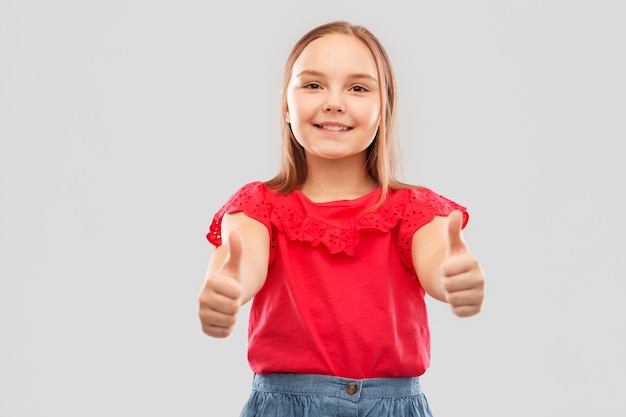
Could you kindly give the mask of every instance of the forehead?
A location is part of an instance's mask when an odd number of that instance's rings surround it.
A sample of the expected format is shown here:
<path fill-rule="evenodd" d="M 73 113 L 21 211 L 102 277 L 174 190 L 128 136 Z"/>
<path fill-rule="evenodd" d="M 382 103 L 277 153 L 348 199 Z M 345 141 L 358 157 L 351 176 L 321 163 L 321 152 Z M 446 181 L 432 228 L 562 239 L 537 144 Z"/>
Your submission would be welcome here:
<path fill-rule="evenodd" d="M 293 72 L 295 74 L 305 70 L 315 70 L 325 72 L 334 72 L 341 71 L 350 72 L 369 73 L 372 77 L 376 78 L 377 72 L 376 62 L 372 53 L 366 44 L 355 36 L 342 34 L 330 34 L 314 40 L 306 46 L 294 63 Z"/>

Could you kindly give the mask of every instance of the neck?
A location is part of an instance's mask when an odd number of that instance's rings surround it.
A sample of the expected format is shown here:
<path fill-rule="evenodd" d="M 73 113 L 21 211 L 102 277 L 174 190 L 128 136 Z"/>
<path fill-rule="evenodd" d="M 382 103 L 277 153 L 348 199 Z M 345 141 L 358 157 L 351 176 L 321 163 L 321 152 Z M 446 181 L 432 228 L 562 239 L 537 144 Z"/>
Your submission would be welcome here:
<path fill-rule="evenodd" d="M 378 185 L 374 179 L 367 173 L 365 166 L 365 154 L 350 158 L 339 160 L 331 160 L 312 157 L 307 157 L 307 177 L 301 190 L 308 198 L 314 201 L 319 202 L 331 201 L 358 198 L 374 190 Z"/>

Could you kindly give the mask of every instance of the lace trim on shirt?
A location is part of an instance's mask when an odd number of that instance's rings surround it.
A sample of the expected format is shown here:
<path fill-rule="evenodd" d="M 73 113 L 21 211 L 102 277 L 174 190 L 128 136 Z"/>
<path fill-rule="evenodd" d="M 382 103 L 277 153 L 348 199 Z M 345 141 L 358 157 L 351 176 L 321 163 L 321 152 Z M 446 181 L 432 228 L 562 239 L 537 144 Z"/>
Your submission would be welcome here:
<path fill-rule="evenodd" d="M 355 219 L 343 229 L 315 217 L 302 215 L 290 206 L 274 202 L 271 219 L 276 228 L 285 233 L 291 240 L 308 242 L 315 247 L 321 243 L 325 245 L 332 254 L 343 252 L 349 255 L 354 255 L 359 239 L 359 231 L 366 229 L 373 229 L 382 232 L 386 232 L 396 225 L 401 217 L 402 209 L 402 203 L 398 200 L 382 210 L 366 213 Z"/>
<path fill-rule="evenodd" d="M 465 227 L 469 219 L 466 207 L 460 205 L 442 196 L 427 188 L 423 187 L 416 189 L 412 189 L 407 193 L 407 201 L 405 210 L 403 214 L 396 246 L 398 252 L 405 267 L 409 268 L 413 268 L 412 255 L 412 239 L 415 232 L 425 225 L 431 222 L 435 216 L 446 216 L 454 210 L 460 210 L 463 214 L 463 221 L 462 226 Z"/>
<path fill-rule="evenodd" d="M 224 214 L 242 211 L 250 217 L 264 224 L 271 233 L 270 216 L 271 208 L 266 196 L 267 190 L 264 184 L 260 182 L 254 182 L 245 185 L 232 195 L 217 213 L 215 214 L 206 237 L 210 242 L 216 246 L 222 245 L 221 225 Z"/>
<path fill-rule="evenodd" d="M 215 245 L 221 244 L 221 221 L 224 214 L 241 211 L 265 225 L 270 233 L 272 240 L 272 253 L 274 249 L 272 229 L 272 224 L 279 230 L 285 233 L 291 240 L 307 242 L 314 246 L 324 244 L 332 254 L 343 252 L 353 256 L 359 240 L 359 232 L 366 229 L 387 232 L 400 223 L 396 246 L 404 264 L 408 267 L 412 267 L 411 254 L 412 236 L 419 228 L 428 223 L 437 215 L 447 216 L 454 208 L 464 212 L 464 227 L 468 218 L 465 208 L 425 187 L 401 190 L 391 193 L 382 207 L 372 212 L 366 212 L 342 228 L 329 224 L 318 218 L 301 214 L 287 202 L 290 196 L 268 196 L 270 192 L 262 182 L 254 182 L 244 186 L 231 197 L 214 217 L 207 238 Z"/>

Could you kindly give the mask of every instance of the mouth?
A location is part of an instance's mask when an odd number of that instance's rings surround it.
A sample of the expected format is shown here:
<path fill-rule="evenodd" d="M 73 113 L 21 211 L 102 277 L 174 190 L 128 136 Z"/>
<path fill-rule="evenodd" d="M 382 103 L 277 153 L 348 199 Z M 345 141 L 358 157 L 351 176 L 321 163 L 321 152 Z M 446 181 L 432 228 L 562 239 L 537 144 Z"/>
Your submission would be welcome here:
<path fill-rule="evenodd" d="M 353 128 L 347 126 L 331 125 L 318 124 L 314 124 L 315 127 L 326 130 L 331 131 L 337 132 L 340 131 L 347 131 L 352 129 Z"/>

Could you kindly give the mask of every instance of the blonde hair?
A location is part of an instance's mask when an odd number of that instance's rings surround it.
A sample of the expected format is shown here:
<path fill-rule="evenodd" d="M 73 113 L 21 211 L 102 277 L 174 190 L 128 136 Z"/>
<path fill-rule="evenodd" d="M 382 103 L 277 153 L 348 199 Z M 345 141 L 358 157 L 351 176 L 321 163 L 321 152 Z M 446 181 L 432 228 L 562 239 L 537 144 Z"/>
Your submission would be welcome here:
<path fill-rule="evenodd" d="M 287 99 L 287 91 L 292 73 L 293 65 L 304 49 L 313 41 L 321 37 L 332 34 L 343 34 L 353 36 L 362 41 L 369 49 L 373 56 L 377 67 L 380 89 L 381 113 L 379 127 L 374 140 L 367 150 L 367 172 L 382 188 L 381 204 L 390 189 L 398 189 L 409 187 L 396 179 L 398 142 L 396 136 L 396 82 L 388 54 L 378 39 L 365 27 L 351 24 L 345 21 L 336 21 L 321 25 L 307 32 L 293 47 L 285 65 L 281 96 L 281 122 L 282 144 L 281 167 L 277 175 L 264 183 L 270 188 L 274 188 L 281 194 L 286 194 L 302 187 L 307 175 L 307 168 L 304 150 L 295 137 L 285 118 L 288 110 Z"/>

